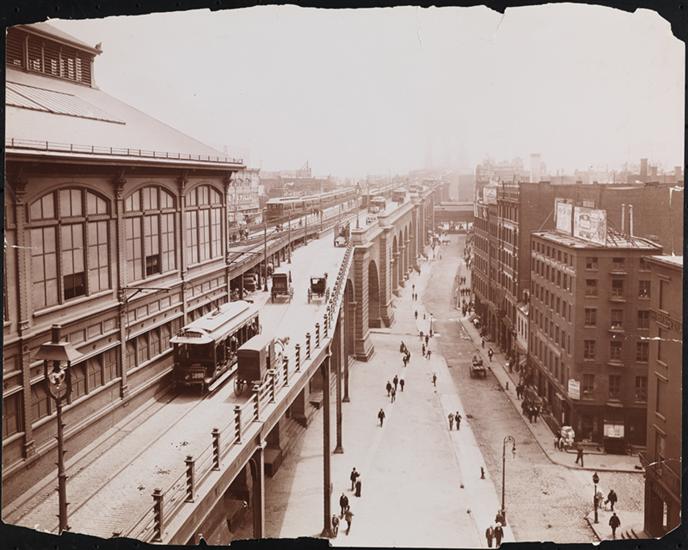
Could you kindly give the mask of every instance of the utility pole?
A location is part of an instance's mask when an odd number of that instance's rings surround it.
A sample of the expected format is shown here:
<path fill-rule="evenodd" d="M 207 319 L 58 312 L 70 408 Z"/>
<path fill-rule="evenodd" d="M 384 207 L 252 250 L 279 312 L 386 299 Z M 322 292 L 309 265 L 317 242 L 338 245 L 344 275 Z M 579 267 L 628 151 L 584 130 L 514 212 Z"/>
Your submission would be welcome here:
<path fill-rule="evenodd" d="M 268 290 L 267 277 L 267 220 L 264 223 L 264 283 L 263 290 L 266 291 Z"/>

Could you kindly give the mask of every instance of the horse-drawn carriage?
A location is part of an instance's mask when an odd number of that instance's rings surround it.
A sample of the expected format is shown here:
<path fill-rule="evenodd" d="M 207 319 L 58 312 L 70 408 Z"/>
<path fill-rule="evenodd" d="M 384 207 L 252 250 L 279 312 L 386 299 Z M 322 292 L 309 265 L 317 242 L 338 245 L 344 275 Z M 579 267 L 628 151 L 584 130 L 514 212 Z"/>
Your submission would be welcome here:
<path fill-rule="evenodd" d="M 290 282 L 290 276 L 288 271 L 277 270 L 273 272 L 272 277 L 271 302 L 275 302 L 277 299 L 284 298 L 288 301 L 291 301 L 294 291 L 293 287 Z"/>
<path fill-rule="evenodd" d="M 485 378 L 487 374 L 487 370 L 484 365 L 482 359 L 474 355 L 470 367 L 470 378 L 479 377 Z"/>
<path fill-rule="evenodd" d="M 248 384 L 263 383 L 267 378 L 269 369 L 274 368 L 275 364 L 275 358 L 274 341 L 272 337 L 264 334 L 258 334 L 243 344 L 237 351 L 238 365 L 235 377 L 235 385 L 234 389 L 236 395 L 241 395 Z"/>
<path fill-rule="evenodd" d="M 310 284 L 308 290 L 308 303 L 311 303 L 312 299 L 316 297 L 325 301 L 329 300 L 330 291 L 329 287 L 327 283 L 327 273 L 324 273 L 324 276 L 320 277 L 310 277 Z"/>

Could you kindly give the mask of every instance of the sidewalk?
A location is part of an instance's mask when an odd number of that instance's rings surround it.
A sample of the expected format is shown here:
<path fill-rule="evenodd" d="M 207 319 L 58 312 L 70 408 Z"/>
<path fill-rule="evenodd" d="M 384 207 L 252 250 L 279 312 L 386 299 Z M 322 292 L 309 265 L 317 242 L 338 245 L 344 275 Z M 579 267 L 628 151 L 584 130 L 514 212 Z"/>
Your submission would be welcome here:
<path fill-rule="evenodd" d="M 554 448 L 554 435 L 545 421 L 541 420 L 531 423 L 521 414 L 521 402 L 516 396 L 516 387 L 518 383 L 518 373 L 510 373 L 506 365 L 507 361 L 505 355 L 493 348 L 494 353 L 492 362 L 490 362 L 487 351 L 491 347 L 486 341 L 485 350 L 480 347 L 481 338 L 478 330 L 469 320 L 469 316 L 463 317 L 458 309 L 457 314 L 463 327 L 471 338 L 476 347 L 476 353 L 481 356 L 485 364 L 498 380 L 510 400 L 516 408 L 541 448 L 551 462 L 571 469 L 643 474 L 643 470 L 634 468 L 640 465 L 638 457 L 634 456 L 586 452 L 584 458 L 584 468 L 575 464 L 576 452 L 559 451 Z M 470 284 L 470 273 L 467 280 Z"/>
<path fill-rule="evenodd" d="M 650 539 L 644 531 L 644 517 L 642 512 L 637 512 L 625 511 L 621 509 L 616 509 L 617 516 L 620 518 L 621 524 L 616 533 L 616 539 Z M 594 511 L 587 514 L 586 519 L 598 540 L 613 540 L 611 529 L 609 522 L 612 512 L 608 510 L 598 509 L 598 523 L 594 523 Z"/>

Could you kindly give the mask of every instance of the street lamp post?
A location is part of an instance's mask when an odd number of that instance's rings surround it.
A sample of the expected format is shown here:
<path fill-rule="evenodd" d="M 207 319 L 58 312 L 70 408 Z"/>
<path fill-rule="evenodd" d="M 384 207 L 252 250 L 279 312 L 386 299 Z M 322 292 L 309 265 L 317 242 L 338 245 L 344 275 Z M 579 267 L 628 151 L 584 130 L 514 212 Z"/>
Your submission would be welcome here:
<path fill-rule="evenodd" d="M 507 524 L 506 516 L 505 497 L 505 468 L 506 446 L 507 442 L 510 442 L 512 445 L 512 454 L 515 456 L 516 449 L 514 436 L 508 435 L 503 439 L 502 473 L 502 481 L 501 504 L 501 509 L 500 513 L 503 521 L 502 522 L 505 527 Z"/>
<path fill-rule="evenodd" d="M 599 523 L 598 518 L 598 506 L 597 489 L 597 485 L 599 482 L 599 477 L 596 471 L 592 477 L 594 488 L 593 504 L 594 506 L 594 522 L 595 524 Z"/>
<path fill-rule="evenodd" d="M 70 530 L 68 523 L 68 505 L 66 493 L 66 485 L 67 477 L 64 462 L 64 424 L 62 418 L 62 407 L 64 400 L 68 399 L 71 392 L 71 363 L 83 355 L 67 342 L 60 342 L 61 325 L 52 325 L 51 342 L 45 343 L 40 346 L 35 358 L 44 361 L 44 375 L 49 395 L 55 400 L 57 428 L 58 474 L 58 505 L 59 533 Z M 52 370 L 49 370 L 49 365 L 52 361 Z"/>

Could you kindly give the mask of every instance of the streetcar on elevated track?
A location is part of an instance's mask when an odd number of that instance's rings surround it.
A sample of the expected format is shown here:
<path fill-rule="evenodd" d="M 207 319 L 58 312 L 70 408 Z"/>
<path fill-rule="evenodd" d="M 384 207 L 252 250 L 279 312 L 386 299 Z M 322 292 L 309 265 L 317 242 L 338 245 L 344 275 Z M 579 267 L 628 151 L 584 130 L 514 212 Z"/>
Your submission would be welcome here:
<path fill-rule="evenodd" d="M 259 315 L 257 307 L 245 301 L 234 301 L 222 305 L 216 310 L 188 324 L 175 336 L 170 341 L 174 347 L 173 381 L 176 387 L 199 387 L 202 393 L 213 391 L 233 373 L 232 367 L 237 363 L 237 352 L 242 345 L 260 332 Z"/>
<path fill-rule="evenodd" d="M 266 216 L 268 223 L 282 222 L 287 219 L 291 219 L 314 211 L 315 210 L 325 209 L 356 198 L 356 190 L 352 188 L 338 190 L 317 194 L 301 196 L 281 197 L 272 198 L 267 201 L 267 214 Z"/>

